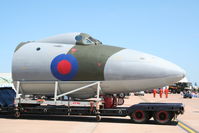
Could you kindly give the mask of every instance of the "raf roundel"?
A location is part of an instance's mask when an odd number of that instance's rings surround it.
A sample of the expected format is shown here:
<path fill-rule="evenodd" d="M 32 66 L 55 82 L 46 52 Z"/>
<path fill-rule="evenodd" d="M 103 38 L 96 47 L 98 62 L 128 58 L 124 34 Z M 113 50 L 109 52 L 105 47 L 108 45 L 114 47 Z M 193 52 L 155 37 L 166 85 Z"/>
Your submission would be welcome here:
<path fill-rule="evenodd" d="M 77 73 L 78 69 L 78 64 L 77 60 L 73 55 L 69 54 L 62 54 L 57 56 L 52 60 L 51 65 L 51 71 L 54 77 L 55 77 L 60 80 L 65 81 L 67 81 L 72 80 Z"/>

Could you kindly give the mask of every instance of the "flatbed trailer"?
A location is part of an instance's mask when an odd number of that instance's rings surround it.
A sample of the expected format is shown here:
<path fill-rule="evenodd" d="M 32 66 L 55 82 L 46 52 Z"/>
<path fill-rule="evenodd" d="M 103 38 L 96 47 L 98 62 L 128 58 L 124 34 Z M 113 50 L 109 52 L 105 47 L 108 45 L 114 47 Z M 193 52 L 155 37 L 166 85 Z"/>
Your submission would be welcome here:
<path fill-rule="evenodd" d="M 139 123 L 144 123 L 153 118 L 157 123 L 162 124 L 169 124 L 173 120 L 180 114 L 184 114 L 184 105 L 181 103 L 150 103 L 148 102 L 136 104 L 128 107 L 117 107 L 107 108 L 104 106 L 103 99 L 100 98 L 100 81 L 93 83 L 62 94 L 57 95 L 58 87 L 58 82 L 55 82 L 55 91 L 53 100 L 35 99 L 23 99 L 19 93 L 20 87 L 20 82 L 18 82 L 16 90 L 15 104 L 8 106 L 0 106 L 0 114 L 8 114 L 12 115 L 17 118 L 19 118 L 23 115 L 28 114 L 51 115 L 77 115 L 96 116 L 96 120 L 99 121 L 101 120 L 101 116 L 110 116 L 123 117 L 130 116 L 132 122 Z M 97 94 L 95 99 L 85 100 L 84 101 L 80 100 L 76 101 L 72 100 L 68 97 L 68 100 L 66 101 L 58 99 L 69 94 L 73 93 L 91 86 L 96 85 L 97 83 Z M 10 98 L 13 99 L 13 97 Z"/>
<path fill-rule="evenodd" d="M 17 118 L 21 118 L 21 115 L 28 114 L 50 115 L 68 115 L 66 116 L 75 115 L 76 115 L 96 116 L 96 120 L 99 121 L 101 120 L 101 116 L 108 116 L 123 117 L 130 116 L 132 122 L 139 123 L 144 123 L 146 122 L 153 117 L 156 122 L 160 124 L 169 124 L 172 120 L 173 119 L 177 117 L 177 115 L 185 113 L 184 112 L 184 108 L 183 104 L 179 103 L 141 103 L 133 105 L 129 107 L 125 107 L 107 108 L 109 109 L 104 108 L 100 108 L 98 111 L 96 107 L 90 106 L 91 107 L 85 106 L 77 106 L 57 105 L 46 105 L 25 103 L 21 103 L 16 108 L 15 106 L 11 107 L 1 107 L 0 110 L 0 114 L 8 114 L 12 115 Z"/>

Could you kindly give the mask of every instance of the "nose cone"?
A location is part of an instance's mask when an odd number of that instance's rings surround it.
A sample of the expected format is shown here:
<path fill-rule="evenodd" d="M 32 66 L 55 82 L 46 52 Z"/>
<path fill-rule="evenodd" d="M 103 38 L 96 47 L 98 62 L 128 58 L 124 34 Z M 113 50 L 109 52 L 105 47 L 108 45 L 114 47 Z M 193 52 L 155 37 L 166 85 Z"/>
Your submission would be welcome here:
<path fill-rule="evenodd" d="M 158 57 L 148 54 L 132 50 L 126 49 L 124 49 L 110 57 L 105 67 L 105 80 L 140 80 L 157 81 L 158 86 L 160 86 L 169 85 L 179 81 L 180 80 L 185 77 L 185 72 L 183 69 L 176 65 L 168 61 Z"/>
<path fill-rule="evenodd" d="M 184 70 L 175 64 L 163 59 L 159 58 L 160 57 L 151 56 L 152 59 L 151 62 L 153 64 L 154 70 L 151 72 L 156 73 L 160 73 L 155 76 L 158 78 L 164 79 L 165 84 L 169 85 L 175 83 L 179 81 L 183 78 L 184 78 L 186 74 L 185 70 Z"/>

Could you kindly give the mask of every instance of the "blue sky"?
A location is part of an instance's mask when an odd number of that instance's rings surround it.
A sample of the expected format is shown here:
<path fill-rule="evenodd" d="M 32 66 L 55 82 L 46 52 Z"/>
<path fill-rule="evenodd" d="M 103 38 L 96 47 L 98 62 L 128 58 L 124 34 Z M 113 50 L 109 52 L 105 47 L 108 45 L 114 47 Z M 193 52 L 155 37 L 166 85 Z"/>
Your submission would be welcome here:
<path fill-rule="evenodd" d="M 136 0 L 138 1 L 130 0 L 101 0 L 99 1 L 87 0 L 80 1 L 58 0 L 2 0 L 0 2 L 0 46 L 1 50 L 0 55 L 0 72 L 11 72 L 11 65 L 14 48 L 22 41 L 35 40 L 62 33 L 73 32 L 83 32 L 88 33 L 106 44 L 124 47 L 149 53 L 163 58 L 175 63 L 185 69 L 189 80 L 193 82 L 199 82 L 199 34 L 199 0 Z"/>

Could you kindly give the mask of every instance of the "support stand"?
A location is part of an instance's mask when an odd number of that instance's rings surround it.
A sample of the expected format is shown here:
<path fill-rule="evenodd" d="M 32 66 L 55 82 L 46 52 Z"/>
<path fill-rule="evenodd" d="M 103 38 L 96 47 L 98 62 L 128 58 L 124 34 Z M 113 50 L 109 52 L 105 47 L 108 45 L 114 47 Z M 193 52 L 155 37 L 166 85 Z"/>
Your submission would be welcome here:
<path fill-rule="evenodd" d="M 100 81 L 95 82 L 91 84 L 81 87 L 65 93 L 58 95 L 58 89 L 59 83 L 57 80 L 55 83 L 54 98 L 55 105 L 56 105 L 57 99 L 63 96 L 68 96 L 68 95 L 76 92 L 87 88 L 93 86 L 97 84 L 97 93 L 96 108 L 96 117 L 97 121 L 100 121 L 101 120 L 100 111 L 99 112 L 100 108 L 100 100 L 101 102 L 100 97 L 100 93 L 101 89 L 100 85 Z M 68 97 L 68 108 L 70 111 L 70 97 Z M 68 112 L 70 112 L 69 110 Z"/>
<path fill-rule="evenodd" d="M 92 86 L 97 85 L 97 92 L 96 107 L 96 118 L 99 122 L 101 120 L 100 111 L 100 102 L 101 104 L 100 93 L 101 89 L 100 85 L 100 81 L 97 81 L 95 82 L 73 90 L 60 94 L 61 92 L 59 88 L 59 81 L 55 81 L 54 92 L 54 105 L 57 105 L 58 103 L 57 99 L 63 97 L 63 96 L 67 96 L 68 98 L 68 114 L 69 116 L 71 111 L 70 106 L 70 97 L 68 95 L 84 89 L 88 88 Z M 16 97 L 15 101 L 16 105 L 16 109 L 18 109 L 19 103 L 21 102 L 20 98 L 21 100 L 21 94 L 19 94 L 21 91 L 22 95 L 23 93 L 21 86 L 21 82 L 19 81 L 17 81 L 16 92 Z"/>
<path fill-rule="evenodd" d="M 15 102 L 17 108 L 18 106 L 18 105 L 20 102 L 20 93 L 19 95 L 20 89 L 20 81 L 17 81 L 16 93 L 16 97 Z"/>

